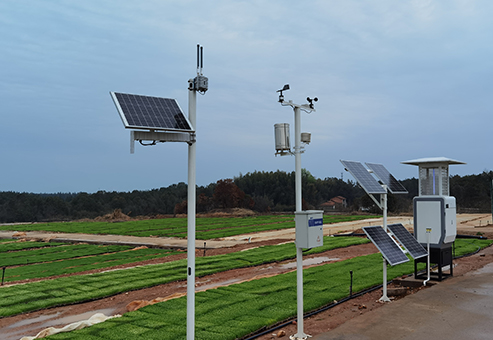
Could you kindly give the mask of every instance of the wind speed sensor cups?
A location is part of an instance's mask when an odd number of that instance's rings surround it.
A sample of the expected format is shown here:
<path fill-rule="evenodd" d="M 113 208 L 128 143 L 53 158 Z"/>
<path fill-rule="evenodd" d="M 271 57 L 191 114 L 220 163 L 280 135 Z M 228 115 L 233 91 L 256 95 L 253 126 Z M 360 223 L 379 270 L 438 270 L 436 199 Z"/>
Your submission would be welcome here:
<path fill-rule="evenodd" d="M 313 102 L 317 102 L 318 100 L 317 96 L 316 98 L 315 96 L 312 100 L 310 97 L 307 97 L 307 101 L 309 102 L 309 107 L 312 109 L 314 109 L 314 105 Z"/>

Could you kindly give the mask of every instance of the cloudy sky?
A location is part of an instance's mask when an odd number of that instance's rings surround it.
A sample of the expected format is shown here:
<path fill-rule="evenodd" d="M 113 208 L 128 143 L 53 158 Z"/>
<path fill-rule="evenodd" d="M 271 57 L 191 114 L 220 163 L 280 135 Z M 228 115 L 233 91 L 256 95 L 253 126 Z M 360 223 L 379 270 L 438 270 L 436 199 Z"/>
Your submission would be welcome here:
<path fill-rule="evenodd" d="M 110 96 L 109 91 L 175 98 L 187 114 L 188 102 L 187 80 L 196 76 L 196 45 L 204 46 L 204 75 L 209 78 L 209 92 L 197 98 L 197 185 L 203 185 L 255 171 L 294 171 L 294 156 L 274 157 L 274 123 L 289 123 L 294 130 L 293 109 L 279 105 L 276 91 L 289 82 L 285 98 L 303 105 L 307 96 L 317 96 L 316 113 L 302 113 L 302 130 L 312 134 L 312 142 L 302 157 L 302 166 L 318 178 L 340 177 L 343 170 L 340 159 L 382 163 L 399 179 L 417 177 L 417 168 L 399 162 L 416 158 L 445 156 L 468 164 L 451 166 L 451 174 L 475 174 L 492 169 L 491 135 L 492 119 L 493 2 L 488 0 L 330 1 L 239 1 L 93 0 L 75 1 L 1 0 L 0 5 L 0 144 L 1 150 L 0 191 L 37 192 L 79 192 L 148 190 L 187 181 L 187 143 L 168 143 L 150 147 L 136 146 L 135 155 L 129 152 L 129 131 L 124 128 Z"/>

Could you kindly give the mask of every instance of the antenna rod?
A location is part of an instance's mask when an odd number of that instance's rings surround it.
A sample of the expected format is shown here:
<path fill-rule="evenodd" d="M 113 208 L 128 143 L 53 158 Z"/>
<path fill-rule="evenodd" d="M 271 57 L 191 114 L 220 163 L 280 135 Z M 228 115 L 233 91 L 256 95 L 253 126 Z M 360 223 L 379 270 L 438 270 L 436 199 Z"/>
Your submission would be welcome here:
<path fill-rule="evenodd" d="M 201 45 L 197 44 L 197 74 L 199 74 L 199 62 L 200 58 L 199 60 L 199 54 L 200 46 Z"/>
<path fill-rule="evenodd" d="M 201 46 L 200 48 L 201 60 L 200 73 L 202 76 L 203 62 L 203 46 Z"/>

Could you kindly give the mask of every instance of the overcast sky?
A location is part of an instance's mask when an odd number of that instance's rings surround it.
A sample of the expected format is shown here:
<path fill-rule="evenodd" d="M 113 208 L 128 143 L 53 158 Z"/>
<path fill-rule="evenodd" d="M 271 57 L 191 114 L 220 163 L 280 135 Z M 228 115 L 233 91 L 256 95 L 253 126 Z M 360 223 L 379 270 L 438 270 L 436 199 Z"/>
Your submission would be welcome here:
<path fill-rule="evenodd" d="M 0 191 L 37 192 L 79 192 L 148 190 L 187 181 L 187 143 L 166 143 L 150 147 L 136 146 L 135 154 L 130 154 L 129 131 L 124 128 L 110 96 L 109 91 L 175 98 L 188 115 L 188 79 L 196 77 L 196 45 L 204 45 L 204 75 L 209 78 L 209 92 L 197 98 L 197 185 L 203 185 L 255 171 L 294 171 L 294 156 L 274 157 L 274 123 L 289 123 L 294 134 L 293 109 L 279 105 L 277 90 L 290 83 L 284 98 L 303 105 L 307 96 L 320 98 L 312 114 L 302 113 L 302 131 L 312 133 L 312 140 L 302 157 L 302 166 L 318 178 L 340 177 L 343 170 L 340 159 L 382 163 L 399 179 L 417 177 L 417 167 L 399 163 L 409 159 L 444 156 L 468 163 L 450 166 L 450 174 L 475 174 L 492 169 L 492 120 L 493 1 L 487 0 L 272 1 L 118 0 L 51 1 L 28 0 L 1 0 L 0 5 L 0 142 L 1 152 Z M 352 179 L 346 171 L 343 179 Z"/>

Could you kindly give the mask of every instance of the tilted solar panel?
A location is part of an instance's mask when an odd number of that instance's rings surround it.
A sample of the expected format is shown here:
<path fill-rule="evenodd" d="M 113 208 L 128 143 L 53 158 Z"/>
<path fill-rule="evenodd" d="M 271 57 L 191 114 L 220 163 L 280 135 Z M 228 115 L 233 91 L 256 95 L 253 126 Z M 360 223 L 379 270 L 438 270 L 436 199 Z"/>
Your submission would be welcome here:
<path fill-rule="evenodd" d="M 381 164 L 371 163 L 365 163 L 368 167 L 388 188 L 391 193 L 395 194 L 400 193 L 404 194 L 408 192 L 402 184 L 396 180 L 394 176 Z"/>
<path fill-rule="evenodd" d="M 387 226 L 390 231 L 404 247 L 414 259 L 417 259 L 428 255 L 426 249 L 419 243 L 417 241 L 414 237 L 403 225 L 399 223 L 400 224 L 392 224 Z"/>
<path fill-rule="evenodd" d="M 384 194 L 387 192 L 383 188 L 378 182 L 368 171 L 360 162 L 353 161 L 341 160 L 341 162 L 345 167 L 368 194 Z"/>
<path fill-rule="evenodd" d="M 188 120 L 183 113 L 175 99 L 147 96 L 110 92 L 110 93 L 119 113 L 126 128 L 159 130 L 170 131 L 193 132 L 193 128 Z"/>
<path fill-rule="evenodd" d="M 381 226 L 370 226 L 368 227 L 364 227 L 362 228 L 368 237 L 372 242 L 379 250 L 388 263 L 393 266 L 399 264 L 409 261 L 409 259 L 399 247 L 393 240 L 385 231 Z"/>

